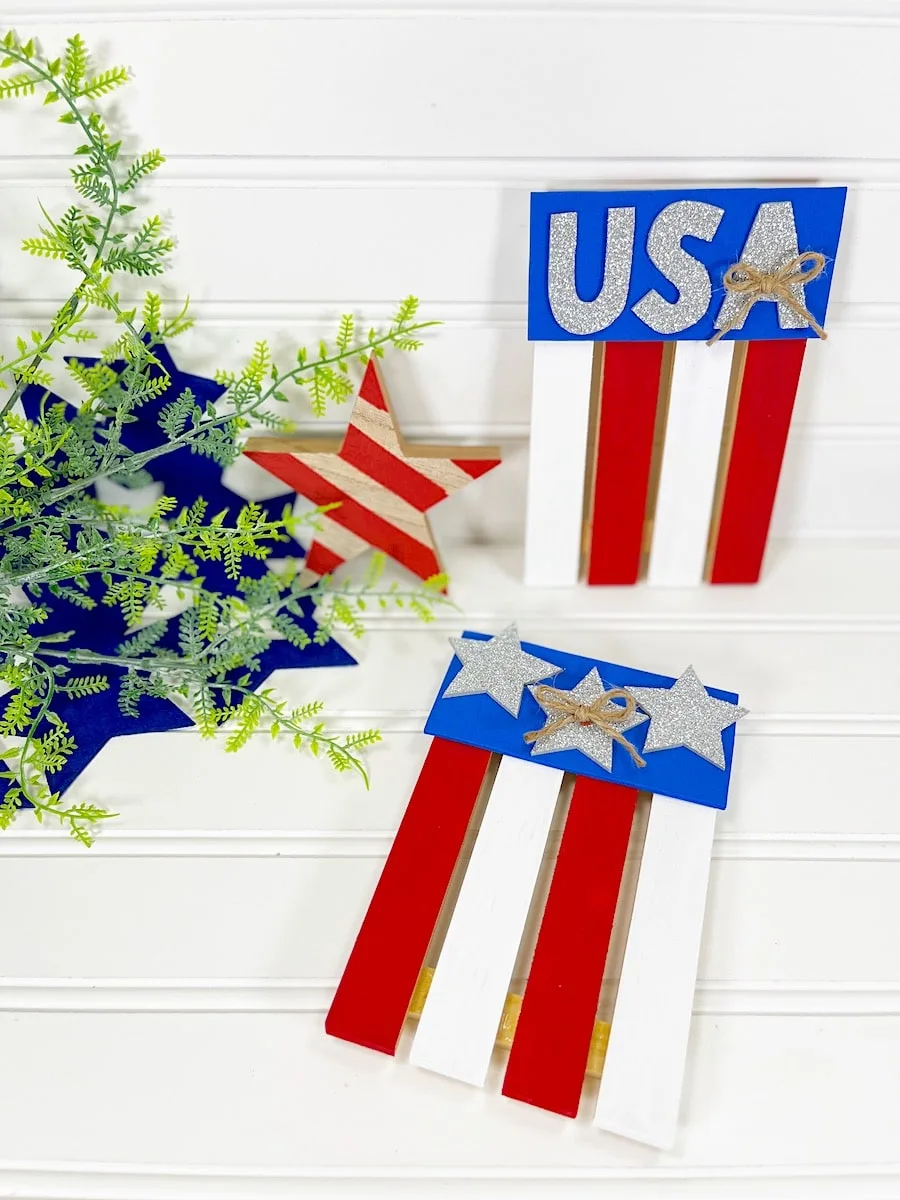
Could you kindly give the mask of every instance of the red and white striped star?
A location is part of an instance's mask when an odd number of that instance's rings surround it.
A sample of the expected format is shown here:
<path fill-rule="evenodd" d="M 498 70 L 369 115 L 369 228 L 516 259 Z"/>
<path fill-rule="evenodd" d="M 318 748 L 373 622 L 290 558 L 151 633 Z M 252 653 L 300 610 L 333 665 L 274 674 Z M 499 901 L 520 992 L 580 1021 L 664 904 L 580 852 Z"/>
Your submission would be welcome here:
<path fill-rule="evenodd" d="M 245 455 L 316 505 L 340 504 L 319 519 L 321 524 L 306 559 L 306 570 L 318 578 L 371 548 L 380 550 L 424 580 L 442 571 L 426 513 L 431 507 L 500 464 L 497 448 L 407 446 L 397 430 L 394 414 L 373 359 L 369 361 L 343 442 L 264 437 L 249 440 Z"/>

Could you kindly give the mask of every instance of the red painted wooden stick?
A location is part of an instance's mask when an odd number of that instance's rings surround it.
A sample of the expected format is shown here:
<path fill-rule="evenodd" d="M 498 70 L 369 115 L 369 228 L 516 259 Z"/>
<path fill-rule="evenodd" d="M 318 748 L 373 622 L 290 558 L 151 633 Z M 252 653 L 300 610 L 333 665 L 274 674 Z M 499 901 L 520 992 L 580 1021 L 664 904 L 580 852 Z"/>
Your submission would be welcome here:
<path fill-rule="evenodd" d="M 598 428 L 592 528 L 587 574 L 587 584 L 627 585 L 638 582 L 664 346 L 663 342 L 605 343 Z"/>
<path fill-rule="evenodd" d="M 576 781 L 505 1075 L 502 1094 L 569 1117 L 576 1117 L 585 1075 L 601 985 L 637 799 L 637 790 L 581 776 Z"/>
<path fill-rule="evenodd" d="M 737 410 L 734 434 L 723 496 L 719 526 L 710 573 L 710 582 L 714 584 L 752 584 L 759 580 L 806 343 L 805 339 L 749 342 Z"/>
<path fill-rule="evenodd" d="M 490 758 L 490 752 L 437 738 L 432 743 L 324 1024 L 330 1035 L 393 1055 L 440 911 L 482 786 Z"/>

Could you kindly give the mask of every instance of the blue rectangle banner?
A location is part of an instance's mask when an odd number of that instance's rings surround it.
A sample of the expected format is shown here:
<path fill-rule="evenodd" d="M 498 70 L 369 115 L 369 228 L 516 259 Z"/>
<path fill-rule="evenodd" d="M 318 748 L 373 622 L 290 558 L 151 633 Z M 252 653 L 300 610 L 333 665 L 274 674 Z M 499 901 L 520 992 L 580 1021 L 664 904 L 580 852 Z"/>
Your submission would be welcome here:
<path fill-rule="evenodd" d="M 522 693 L 517 717 L 486 693 L 444 695 L 464 665 L 458 656 L 453 658 L 425 725 L 425 733 L 532 762 L 536 769 L 547 766 L 719 809 L 726 808 L 733 757 L 736 715 L 726 711 L 721 721 L 712 720 L 713 753 L 720 756 L 721 766 L 687 746 L 687 740 L 661 747 L 654 740 L 653 717 L 639 715 L 637 721 L 622 725 L 638 755 L 634 756 L 619 742 L 613 743 L 609 770 L 576 747 L 547 752 L 548 744 L 525 740 L 527 735 L 544 727 L 555 715 L 540 704 L 527 686 Z M 723 711 L 738 703 L 737 694 L 702 685 L 689 667 L 681 680 L 522 641 L 520 650 L 562 670 L 546 682 L 563 693 L 583 687 L 587 676 L 596 670 L 601 687 L 636 689 L 635 696 L 647 713 L 655 713 L 654 693 L 648 695 L 647 689 L 665 689 L 668 695 L 675 684 L 682 685 L 689 674 L 712 702 L 724 700 Z M 488 642 L 491 636 L 466 631 L 462 638 Z M 644 752 L 644 766 L 634 761 Z"/>
<path fill-rule="evenodd" d="M 773 187 L 622 191 L 562 191 L 531 194 L 528 330 L 529 340 L 708 340 L 717 336 L 732 340 L 773 340 L 822 336 L 846 197 L 843 187 Z"/>

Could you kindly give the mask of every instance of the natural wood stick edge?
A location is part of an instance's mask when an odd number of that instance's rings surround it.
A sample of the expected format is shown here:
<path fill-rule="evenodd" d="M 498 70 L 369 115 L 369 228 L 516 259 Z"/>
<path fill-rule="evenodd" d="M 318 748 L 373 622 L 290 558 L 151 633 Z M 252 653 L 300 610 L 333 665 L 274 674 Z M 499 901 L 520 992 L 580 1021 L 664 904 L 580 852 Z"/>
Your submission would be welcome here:
<path fill-rule="evenodd" d="M 607 1048 L 611 1024 L 597 1020 L 594 1025 L 586 1071 L 586 1077 L 597 1078 L 601 1076 Z M 511 1047 L 522 1003 L 522 996 L 509 994 L 506 1000 L 496 1040 L 496 1045 L 507 1050 Z M 413 1019 L 417 1019 L 421 1016 L 434 974 L 434 969 L 426 966 L 420 973 L 408 1010 L 408 1016 Z"/>

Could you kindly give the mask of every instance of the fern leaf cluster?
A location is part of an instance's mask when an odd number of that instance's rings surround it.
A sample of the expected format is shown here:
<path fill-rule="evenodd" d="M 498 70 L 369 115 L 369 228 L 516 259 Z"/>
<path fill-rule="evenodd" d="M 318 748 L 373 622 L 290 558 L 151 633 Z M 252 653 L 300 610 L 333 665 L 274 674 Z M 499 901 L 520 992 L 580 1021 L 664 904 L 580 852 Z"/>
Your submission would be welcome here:
<path fill-rule="evenodd" d="M 128 489 L 152 482 L 155 461 L 178 451 L 225 467 L 238 457 L 247 430 L 289 428 L 277 405 L 304 391 L 316 416 L 354 393 L 352 368 L 389 348 L 416 349 L 423 329 L 414 297 L 402 301 L 388 327 L 361 332 L 352 315 L 342 316 L 332 338 L 281 363 L 262 340 L 242 367 L 225 366 L 215 373 L 225 392 L 216 403 L 200 402 L 187 387 L 176 396 L 161 348 L 193 326 L 188 302 L 172 311 L 153 290 L 134 303 L 134 282 L 164 273 L 175 244 L 161 217 L 146 207 L 145 186 L 166 160 L 157 148 L 127 155 L 104 114 L 103 102 L 130 79 L 125 66 L 97 67 L 81 35 L 69 37 L 57 58 L 12 31 L 0 38 L 0 101 L 40 96 L 54 118 L 76 134 L 70 177 L 77 200 L 55 215 L 42 207 L 37 232 L 22 241 L 23 252 L 58 264 L 68 295 L 51 320 L 0 353 L 0 743 L 0 830 L 29 807 L 38 821 L 54 820 L 87 845 L 94 825 L 112 814 L 91 803 L 69 804 L 52 783 L 77 746 L 60 708 L 111 692 L 122 713 L 137 718 L 148 698 L 172 700 L 189 712 L 203 736 L 224 735 L 226 750 L 238 750 L 257 734 L 289 738 L 296 747 L 325 756 L 336 770 L 366 774 L 361 753 L 378 739 L 377 731 L 330 734 L 317 701 L 292 708 L 269 689 L 253 690 L 253 676 L 275 636 L 302 650 L 312 638 L 301 623 L 315 605 L 320 615 L 312 639 L 323 644 L 339 629 L 359 637 L 369 596 L 380 605 L 405 605 L 426 620 L 442 598 L 440 580 L 412 590 L 377 589 L 378 562 L 359 588 L 325 579 L 310 588 L 295 569 L 277 574 L 264 566 L 316 513 L 295 519 L 288 505 L 278 517 L 254 502 L 218 512 L 201 498 L 187 505 L 165 494 L 144 512 L 101 502 L 97 485 L 115 482 Z M 121 637 L 89 642 L 58 620 L 59 609 L 121 629 Z M 160 437 L 134 449 L 128 431 L 146 406 L 154 404 Z M 91 323 L 100 317 L 116 331 L 87 364 L 72 353 L 97 337 Z M 65 402 L 50 393 L 56 359 L 64 361 L 69 387 Z M 205 585 L 213 567 L 228 583 L 223 591 Z"/>

